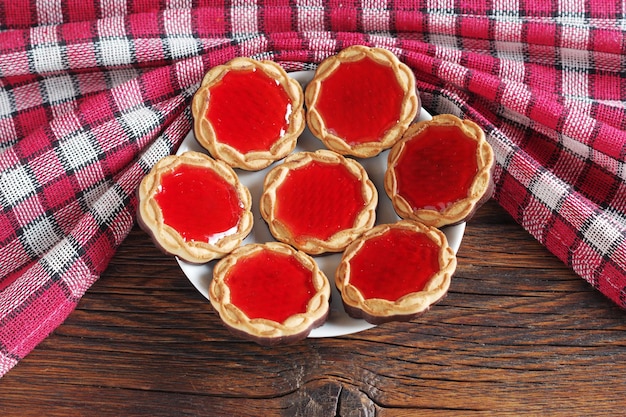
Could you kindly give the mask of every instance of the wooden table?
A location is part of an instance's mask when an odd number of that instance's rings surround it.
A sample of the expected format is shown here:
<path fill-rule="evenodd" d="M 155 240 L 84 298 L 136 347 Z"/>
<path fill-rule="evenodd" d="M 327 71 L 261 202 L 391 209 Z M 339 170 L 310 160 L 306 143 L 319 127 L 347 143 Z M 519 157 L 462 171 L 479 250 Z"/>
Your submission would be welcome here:
<path fill-rule="evenodd" d="M 143 415 L 159 416 L 280 415 L 286 416 L 495 415 L 624 415 L 626 400 L 626 315 L 537 243 L 492 200 L 469 223 L 458 257 L 458 267 L 447 298 L 422 317 L 409 323 L 386 324 L 351 336 L 307 340 L 292 346 L 268 348 L 233 338 L 222 325 L 208 303 L 187 280 L 173 259 L 158 252 L 143 231 L 135 228 L 119 250 L 103 277 L 89 290 L 69 319 L 0 381 L 0 415 L 30 416 L 120 416 Z"/>

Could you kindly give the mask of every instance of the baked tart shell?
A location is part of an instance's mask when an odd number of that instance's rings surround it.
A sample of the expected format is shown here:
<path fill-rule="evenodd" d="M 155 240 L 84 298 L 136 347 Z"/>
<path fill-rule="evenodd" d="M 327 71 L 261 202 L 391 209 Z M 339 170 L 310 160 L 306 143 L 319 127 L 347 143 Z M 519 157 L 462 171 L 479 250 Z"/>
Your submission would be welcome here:
<path fill-rule="evenodd" d="M 389 148 L 399 140 L 409 125 L 419 113 L 421 107 L 419 96 L 416 91 L 414 74 L 410 68 L 404 64 L 392 53 L 385 49 L 356 45 L 344 49 L 337 54 L 327 58 L 320 63 L 311 82 L 306 87 L 305 96 L 307 125 L 314 136 L 320 139 L 327 148 L 343 155 L 349 155 L 362 158 L 369 158 L 377 155 L 382 151 Z M 397 83 L 403 93 L 396 122 L 375 140 L 371 140 L 360 143 L 352 143 L 329 126 L 319 106 L 321 96 L 325 80 L 332 76 L 342 64 L 357 62 L 368 58 L 381 66 L 392 69 Z M 364 84 L 359 98 L 355 97 L 353 101 L 366 101 L 372 95 Z"/>
<path fill-rule="evenodd" d="M 313 259 L 308 255 L 288 245 L 278 242 L 270 242 L 263 244 L 250 244 L 243 246 L 218 262 L 214 268 L 213 277 L 209 288 L 210 302 L 227 328 L 234 334 L 262 345 L 270 346 L 297 342 L 307 337 L 312 329 L 320 326 L 325 322 L 329 312 L 329 303 L 331 291 L 329 281 Z M 239 263 L 263 251 L 267 251 L 293 258 L 305 269 L 310 272 L 311 281 L 315 291 L 306 304 L 306 311 L 292 314 L 282 322 L 260 317 L 250 319 L 240 306 L 233 303 L 231 289 L 228 282 L 229 274 L 236 270 Z"/>
<path fill-rule="evenodd" d="M 357 161 L 328 150 L 320 150 L 313 152 L 300 152 L 292 154 L 281 164 L 273 168 L 267 175 L 264 182 L 264 190 L 260 200 L 260 213 L 268 225 L 272 234 L 277 240 L 291 245 L 311 255 L 317 255 L 329 252 L 339 252 L 343 250 L 355 239 L 374 225 L 376 217 L 376 208 L 378 201 L 378 192 L 364 169 Z M 341 165 L 358 181 L 363 202 L 352 224 L 348 227 L 339 230 L 327 239 L 323 239 L 313 236 L 302 235 L 292 232 L 292 228 L 279 216 L 277 208 L 280 203 L 279 198 L 280 189 L 288 177 L 291 171 L 306 167 L 309 164 L 318 162 L 322 164 Z M 312 176 L 311 181 L 317 181 Z"/>
<path fill-rule="evenodd" d="M 399 142 L 393 146 L 388 156 L 388 162 L 384 180 L 384 187 L 393 204 L 394 209 L 401 218 L 414 220 L 431 226 L 438 227 L 453 225 L 469 220 L 478 208 L 484 204 L 493 194 L 494 185 L 493 181 L 494 155 L 492 148 L 485 138 L 484 131 L 475 123 L 469 120 L 464 120 L 450 114 L 432 116 L 432 120 L 417 122 L 411 125 Z M 458 128 L 462 135 L 469 140 L 475 142 L 475 154 L 469 158 L 475 158 L 476 171 L 471 182 L 465 194 L 455 201 L 449 201 L 445 207 L 415 207 L 403 193 L 399 185 L 398 166 L 411 141 L 418 141 L 422 138 L 432 133 L 437 134 L 439 128 Z M 454 167 L 442 173 L 452 178 L 456 175 Z M 420 187 L 419 181 L 415 181 L 410 186 Z"/>
<path fill-rule="evenodd" d="M 377 325 L 393 321 L 409 321 L 421 315 L 446 296 L 457 264 L 455 253 L 448 244 L 445 234 L 436 228 L 412 221 L 402 220 L 394 224 L 385 224 L 376 226 L 350 245 L 344 253 L 335 275 L 335 283 L 341 295 L 345 311 L 352 317 L 365 320 L 373 324 Z M 376 298 L 366 296 L 359 286 L 353 283 L 351 263 L 368 241 L 384 235 L 391 230 L 405 230 L 411 233 L 422 234 L 436 244 L 439 248 L 437 258 L 438 268 L 428 279 L 424 284 L 421 290 L 406 293 L 397 299 L 391 300 L 380 297 Z M 396 277 L 381 277 L 381 281 L 376 285 L 384 285 L 384 279 L 392 280 Z"/>
<path fill-rule="evenodd" d="M 188 262 L 195 263 L 206 263 L 212 260 L 221 258 L 236 249 L 250 232 L 253 225 L 253 216 L 251 210 L 251 196 L 249 190 L 241 184 L 233 169 L 222 162 L 217 161 L 202 153 L 190 151 L 177 156 L 172 154 L 158 161 L 148 174 L 143 178 L 138 189 L 138 223 L 151 237 L 156 246 L 168 254 L 176 256 Z M 239 200 L 241 213 L 235 229 L 212 243 L 200 240 L 189 240 L 184 238 L 180 231 L 165 223 L 163 211 L 155 196 L 159 193 L 163 176 L 170 174 L 182 166 L 198 167 L 212 171 L 233 188 Z"/>
<path fill-rule="evenodd" d="M 209 151 L 214 158 L 223 161 L 232 167 L 252 171 L 260 170 L 285 157 L 294 150 L 298 137 L 305 129 L 304 94 L 302 88 L 297 81 L 289 77 L 283 68 L 275 62 L 266 60 L 257 60 L 245 57 L 237 57 L 225 64 L 216 66 L 207 72 L 203 78 L 201 85 L 193 97 L 191 107 L 194 120 L 194 134 L 200 145 Z M 289 98 L 291 108 L 288 114 L 286 130 L 278 136 L 269 149 L 250 150 L 243 153 L 235 147 L 221 141 L 212 122 L 206 117 L 211 101 L 211 88 L 219 84 L 230 71 L 261 71 L 281 86 Z"/>

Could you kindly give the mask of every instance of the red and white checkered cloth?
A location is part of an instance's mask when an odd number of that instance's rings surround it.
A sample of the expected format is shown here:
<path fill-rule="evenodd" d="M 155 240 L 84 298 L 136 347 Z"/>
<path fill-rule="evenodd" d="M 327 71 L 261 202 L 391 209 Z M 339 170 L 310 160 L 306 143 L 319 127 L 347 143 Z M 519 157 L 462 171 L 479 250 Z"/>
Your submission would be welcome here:
<path fill-rule="evenodd" d="M 271 2 L 170 0 L 166 2 L 130 0 L 85 1 L 0 0 L 0 376 L 7 372 L 68 316 L 87 289 L 100 275 L 134 223 L 135 189 L 142 177 L 158 159 L 174 151 L 191 128 L 189 102 L 206 70 L 239 55 L 276 60 L 288 70 L 312 69 L 326 57 L 353 43 L 389 48 L 415 71 L 424 107 L 433 113 L 451 113 L 477 121 L 485 130 L 497 156 L 495 199 L 526 229 L 573 270 L 620 306 L 626 308 L 626 166 L 626 8 L 622 0 L 563 0 L 551 2 L 484 1 L 276 0 Z"/>

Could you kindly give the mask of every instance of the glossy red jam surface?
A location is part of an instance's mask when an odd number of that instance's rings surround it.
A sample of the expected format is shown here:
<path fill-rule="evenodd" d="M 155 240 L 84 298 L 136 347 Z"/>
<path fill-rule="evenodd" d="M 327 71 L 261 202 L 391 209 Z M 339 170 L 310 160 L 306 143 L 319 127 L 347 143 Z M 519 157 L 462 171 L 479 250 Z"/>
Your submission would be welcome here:
<path fill-rule="evenodd" d="M 369 58 L 365 58 L 355 62 L 343 63 L 327 78 L 322 81 L 319 98 L 316 105 L 325 122 L 327 129 L 332 133 L 344 139 L 348 144 L 353 145 L 361 143 L 380 141 L 385 132 L 398 123 L 404 96 L 404 92 L 399 85 L 393 69 L 378 63 Z"/>
<path fill-rule="evenodd" d="M 423 209 L 442 210 L 451 204 L 468 196 L 468 191 L 478 170 L 477 161 L 477 142 L 465 136 L 459 128 L 452 126 L 438 126 L 434 125 L 427 128 L 416 137 L 408 141 L 402 155 L 399 159 L 395 170 L 398 186 L 398 193 L 405 198 L 414 209 Z"/>
<path fill-rule="evenodd" d="M 268 76 L 261 70 L 230 71 L 215 85 L 210 88 L 208 97 L 209 103 L 206 116 L 214 128 L 218 142 L 229 145 L 241 152 L 269 150 L 274 143 L 284 134 L 288 127 L 288 119 L 291 113 L 291 100 L 281 85 L 275 80 Z"/>
<path fill-rule="evenodd" d="M 213 244 L 223 237 L 235 233 L 243 211 L 243 205 L 239 198 L 235 188 L 212 170 L 207 168 L 190 165 L 180 165 L 173 170 L 162 175 L 160 188 L 154 197 L 162 212 L 164 223 L 178 231 L 185 241 L 203 241 Z"/>
<path fill-rule="evenodd" d="M 281 185 L 277 189 L 277 202 L 275 212 L 275 217 L 288 227 L 296 240 L 312 237 L 327 240 L 339 231 L 352 228 L 358 214 L 363 208 L 365 204 L 362 195 L 360 181 L 343 166 L 339 164 L 329 164 L 313 161 L 302 167 L 291 170 Z"/>
<path fill-rule="evenodd" d="M 293 257 L 263 249 L 249 257 L 239 260 L 235 266 L 229 271 L 225 279 L 225 284 L 230 288 L 231 303 L 235 305 L 251 319 L 264 318 L 281 323 L 294 314 L 305 313 L 309 301 L 316 292 L 312 282 L 312 274 Z"/>
<path fill-rule="evenodd" d="M 428 280 L 440 269 L 438 260 L 439 248 L 435 243 L 423 234 L 401 229 L 391 229 L 384 234 L 368 240 L 354 257 L 350 261 L 350 283 L 359 289 L 366 299 L 377 298 L 393 301 L 409 293 L 421 291 Z"/>

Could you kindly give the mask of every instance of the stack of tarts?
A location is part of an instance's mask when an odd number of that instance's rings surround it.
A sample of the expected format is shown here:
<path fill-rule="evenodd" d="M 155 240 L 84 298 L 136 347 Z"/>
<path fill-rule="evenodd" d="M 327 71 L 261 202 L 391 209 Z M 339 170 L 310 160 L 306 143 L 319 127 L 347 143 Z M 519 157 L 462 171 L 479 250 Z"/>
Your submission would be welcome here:
<path fill-rule="evenodd" d="M 332 287 L 336 288 L 347 315 L 375 325 L 391 321 L 408 321 L 423 313 L 446 295 L 456 266 L 456 256 L 441 228 L 466 221 L 492 194 L 493 153 L 481 129 L 472 122 L 449 115 L 436 116 L 429 120 L 415 121 L 421 109 L 412 71 L 388 50 L 354 45 L 321 62 L 305 89 L 274 62 L 238 58 L 209 70 L 193 100 L 194 134 L 202 149 L 164 158 L 146 175 L 139 188 L 138 221 L 161 249 L 190 264 L 212 264 L 212 277 L 207 294 L 215 311 L 232 333 L 268 346 L 301 340 L 327 321 Z M 380 222 L 381 204 L 386 201 L 395 218 L 391 221 Z M 336 253 L 336 268 L 323 272 L 319 263 Z M 334 274 L 334 286 L 325 273 Z M 382 190 L 389 200 L 379 201 Z"/>

